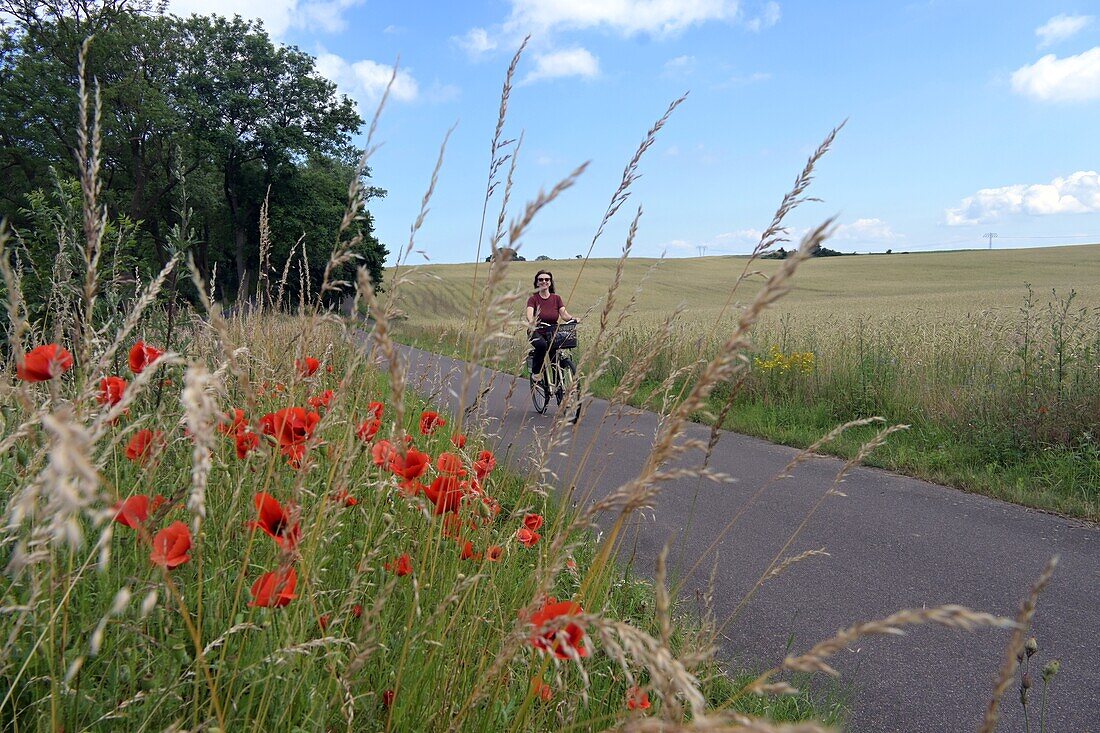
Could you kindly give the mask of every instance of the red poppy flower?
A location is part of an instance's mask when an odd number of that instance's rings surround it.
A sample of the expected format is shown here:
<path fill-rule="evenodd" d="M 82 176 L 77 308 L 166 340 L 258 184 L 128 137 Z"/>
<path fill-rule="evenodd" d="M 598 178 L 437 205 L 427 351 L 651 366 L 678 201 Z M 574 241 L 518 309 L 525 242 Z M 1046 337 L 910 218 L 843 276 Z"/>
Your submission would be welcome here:
<path fill-rule="evenodd" d="M 496 459 L 492 452 L 484 450 L 479 453 L 478 459 L 472 464 L 476 475 L 479 480 L 483 480 L 487 475 L 493 471 L 496 466 Z"/>
<path fill-rule="evenodd" d="M 540 699 L 544 702 L 549 702 L 553 699 L 554 691 L 550 685 L 545 683 L 542 679 L 536 677 L 531 680 L 531 695 Z"/>
<path fill-rule="evenodd" d="M 404 495 L 411 498 L 416 496 L 423 492 L 427 491 L 428 487 L 416 480 L 404 481 L 400 482 L 398 488 Z"/>
<path fill-rule="evenodd" d="M 73 365 L 73 356 L 68 350 L 57 344 L 46 344 L 35 348 L 25 354 L 22 360 L 17 360 L 16 372 L 19 379 L 29 382 L 39 382 L 49 380 L 69 370 Z"/>
<path fill-rule="evenodd" d="M 231 423 L 221 422 L 217 425 L 217 430 L 224 435 L 229 435 L 248 428 L 248 423 L 243 410 L 239 408 L 234 408 L 232 415 Z"/>
<path fill-rule="evenodd" d="M 126 456 L 128 460 L 142 463 L 154 453 L 157 445 L 163 441 L 163 433 L 160 431 L 154 432 L 147 429 L 143 429 L 136 432 L 130 441 L 126 449 Z"/>
<path fill-rule="evenodd" d="M 395 699 L 395 691 L 391 689 L 388 689 L 383 692 L 381 697 L 384 707 L 388 709 L 392 706 Z"/>
<path fill-rule="evenodd" d="M 389 463 L 390 457 L 397 451 L 388 440 L 380 440 L 372 448 L 372 462 L 377 466 L 383 466 Z"/>
<path fill-rule="evenodd" d="M 142 495 L 135 495 L 116 503 L 113 508 L 115 512 L 114 520 L 122 525 L 133 528 L 142 523 L 148 518 L 149 508 L 149 497 Z"/>
<path fill-rule="evenodd" d="M 258 447 L 259 443 L 259 436 L 254 433 L 244 430 L 240 430 L 236 436 L 236 454 L 239 459 L 245 459 L 250 452 Z"/>
<path fill-rule="evenodd" d="M 352 608 L 352 615 L 356 618 L 361 618 L 363 610 L 361 604 L 355 604 Z"/>
<path fill-rule="evenodd" d="M 544 522 L 544 518 L 538 514 L 526 514 L 523 520 L 523 525 L 532 532 L 535 532 L 540 529 Z"/>
<path fill-rule="evenodd" d="M 381 426 L 381 420 L 374 418 L 369 418 L 358 426 L 356 433 L 360 440 L 366 443 L 370 443 L 377 433 Z"/>
<path fill-rule="evenodd" d="M 517 540 L 526 547 L 531 548 L 541 539 L 539 534 L 530 530 L 526 527 L 522 527 L 517 531 L 516 536 Z"/>
<path fill-rule="evenodd" d="M 305 453 L 305 444 L 312 435 L 321 418 L 317 413 L 298 407 L 292 407 L 264 415 L 260 420 L 260 425 L 263 432 L 276 438 L 283 452 L 293 465 L 299 465 Z"/>
<path fill-rule="evenodd" d="M 480 561 L 482 557 L 482 553 L 475 553 L 473 547 L 472 541 L 466 541 L 461 552 L 461 559 L 468 560 Z"/>
<path fill-rule="evenodd" d="M 394 560 L 383 564 L 385 569 L 399 576 L 409 575 L 412 571 L 411 558 L 406 552 Z"/>
<path fill-rule="evenodd" d="M 99 403 L 113 406 L 119 403 L 122 399 L 127 386 L 127 381 L 117 376 L 110 376 L 102 379 L 100 383 L 100 391 L 97 397 Z"/>
<path fill-rule="evenodd" d="M 439 455 L 436 463 L 436 467 L 441 473 L 459 476 L 460 475 L 465 475 L 466 471 L 463 467 L 461 458 L 453 453 L 448 452 L 444 452 Z"/>
<path fill-rule="evenodd" d="M 430 456 L 413 448 L 409 448 L 403 457 L 397 450 L 390 454 L 388 465 L 389 470 L 398 476 L 408 481 L 418 478 L 425 472 L 430 464 Z"/>
<path fill-rule="evenodd" d="M 331 617 L 327 614 L 322 614 L 318 619 L 318 623 L 321 630 L 326 631 Z"/>
<path fill-rule="evenodd" d="M 443 519 L 441 532 L 442 536 L 452 539 L 459 540 L 463 529 L 463 522 L 461 517 L 456 513 L 448 513 Z M 428 495 L 429 489 L 424 492 Z"/>
<path fill-rule="evenodd" d="M 265 492 L 260 492 L 254 496 L 254 502 L 259 514 L 258 520 L 249 523 L 248 527 L 260 529 L 274 539 L 279 546 L 287 550 L 293 550 L 297 545 L 301 536 L 300 524 L 296 522 L 292 527 L 290 523 L 290 513 L 278 500 Z"/>
<path fill-rule="evenodd" d="M 626 699 L 626 707 L 630 710 L 645 710 L 650 708 L 650 702 L 647 693 L 636 685 L 628 689 Z"/>
<path fill-rule="evenodd" d="M 498 545 L 490 545 L 486 550 L 486 559 L 491 562 L 497 562 L 501 560 L 503 555 L 503 548 Z"/>
<path fill-rule="evenodd" d="M 460 449 L 466 445 L 467 441 L 467 436 L 462 433 L 456 433 L 451 436 L 451 443 Z"/>
<path fill-rule="evenodd" d="M 461 482 L 457 477 L 449 475 L 440 475 L 435 478 L 431 485 L 425 492 L 430 501 L 435 505 L 435 514 L 439 515 L 449 512 L 457 512 L 465 493 L 465 482 Z"/>
<path fill-rule="evenodd" d="M 138 340 L 131 349 L 129 353 L 129 365 L 131 370 L 135 375 L 140 373 L 157 359 L 162 356 L 164 352 L 152 346 L 145 344 L 142 340 Z"/>
<path fill-rule="evenodd" d="M 284 571 L 268 572 L 260 576 L 252 586 L 251 593 L 253 600 L 249 605 L 253 607 L 283 607 L 287 605 L 295 598 L 294 592 L 297 581 L 297 574 L 295 568 L 291 567 Z"/>
<path fill-rule="evenodd" d="M 382 418 L 384 410 L 384 403 L 377 401 L 373 401 L 368 404 L 367 411 L 368 417 L 379 420 Z"/>
<path fill-rule="evenodd" d="M 333 390 L 329 389 L 319 395 L 308 398 L 307 403 L 312 407 L 319 409 L 323 407 L 328 408 L 331 404 L 335 396 Z"/>
<path fill-rule="evenodd" d="M 584 629 L 575 622 L 564 623 L 558 620 L 582 614 L 583 610 L 579 604 L 572 602 L 557 602 L 549 598 L 542 608 L 531 616 L 531 622 L 534 626 L 534 631 L 530 639 L 531 644 L 539 649 L 552 652 L 559 659 L 568 659 L 574 657 L 588 657 L 588 651 L 584 641 Z"/>
<path fill-rule="evenodd" d="M 304 360 L 296 360 L 295 365 L 299 375 L 303 377 L 309 377 L 316 373 L 320 366 L 320 362 L 315 358 L 306 356 Z"/>
<path fill-rule="evenodd" d="M 431 411 L 425 411 L 420 415 L 419 426 L 420 433 L 424 435 L 429 435 L 436 429 L 446 425 L 446 420 L 440 416 L 437 412 Z"/>
<path fill-rule="evenodd" d="M 342 489 L 330 495 L 330 498 L 337 503 L 341 503 L 346 507 L 351 507 L 357 505 L 358 501 L 350 492 L 345 489 Z"/>
<path fill-rule="evenodd" d="M 155 535 L 152 543 L 153 547 L 150 558 L 153 563 L 171 569 L 188 562 L 190 558 L 188 553 L 192 545 L 192 538 L 187 525 L 180 521 L 176 521 Z"/>

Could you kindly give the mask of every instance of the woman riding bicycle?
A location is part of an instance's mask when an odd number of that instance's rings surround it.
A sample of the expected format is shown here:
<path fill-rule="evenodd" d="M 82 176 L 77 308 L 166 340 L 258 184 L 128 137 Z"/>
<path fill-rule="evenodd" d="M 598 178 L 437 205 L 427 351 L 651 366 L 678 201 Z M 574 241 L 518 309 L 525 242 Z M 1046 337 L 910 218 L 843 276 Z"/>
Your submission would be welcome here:
<path fill-rule="evenodd" d="M 553 275 L 549 271 L 539 270 L 536 274 L 534 280 L 535 293 L 528 299 L 526 307 L 526 317 L 529 336 L 533 351 L 533 359 L 530 365 L 531 373 L 536 374 L 542 370 L 545 357 L 553 337 L 553 330 L 560 321 L 578 320 L 569 314 L 561 297 L 555 293 Z"/>

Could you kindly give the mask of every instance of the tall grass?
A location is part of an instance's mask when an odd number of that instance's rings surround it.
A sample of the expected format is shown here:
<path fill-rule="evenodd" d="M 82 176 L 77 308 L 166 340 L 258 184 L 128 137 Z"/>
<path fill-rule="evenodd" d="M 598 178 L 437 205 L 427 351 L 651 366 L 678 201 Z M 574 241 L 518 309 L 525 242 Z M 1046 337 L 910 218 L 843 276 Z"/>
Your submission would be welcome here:
<path fill-rule="evenodd" d="M 952 606 L 908 611 L 854 626 L 740 685 L 714 677 L 713 653 L 720 621 L 709 615 L 681 627 L 660 559 L 648 610 L 639 612 L 614 560 L 628 519 L 654 504 L 665 481 L 681 477 L 722 478 L 701 467 L 672 466 L 696 444 L 682 437 L 687 421 L 721 389 L 747 374 L 752 329 L 789 286 L 798 266 L 829 233 L 831 221 L 812 230 L 696 368 L 690 384 L 666 383 L 667 414 L 638 476 L 598 500 L 557 490 L 545 463 L 523 479 L 492 468 L 492 436 L 482 433 L 483 389 L 469 367 L 463 379 L 467 408 L 442 420 L 410 390 L 409 374 L 391 333 L 404 290 L 416 286 L 415 273 L 398 270 L 380 297 L 362 268 L 353 292 L 374 323 L 364 342 L 360 321 L 321 309 L 324 293 L 352 286 L 329 277 L 352 258 L 347 241 L 336 241 L 317 295 L 303 294 L 296 313 L 238 309 L 227 317 L 192 266 L 199 307 L 168 319 L 157 302 L 176 261 L 113 308 L 101 309 L 100 255 L 107 216 L 97 201 L 98 103 L 82 88 L 83 236 L 69 237 L 83 267 L 81 292 L 60 311 L 56 332 L 28 320 L 1 226 L 2 266 L 10 320 L 11 367 L 27 370 L 29 347 L 54 340 L 75 353 L 73 369 L 36 382 L 16 379 L 9 367 L 0 385 L 6 406 L 0 440 L 3 578 L 0 587 L 0 717 L 6 730 L 272 729 L 333 730 L 823 730 L 818 721 L 785 728 L 777 715 L 806 713 L 758 697 L 796 695 L 792 673 L 831 671 L 826 659 L 857 639 L 921 623 L 1025 629 L 1035 602 L 1018 622 Z M 515 322 L 517 294 L 502 287 L 510 264 L 498 256 L 475 286 L 470 359 L 492 359 Z M 518 248 L 530 223 L 583 173 L 584 166 L 527 204 L 489 242 Z M 631 342 L 622 322 L 605 318 L 593 340 L 616 348 L 587 355 L 581 370 L 595 379 L 616 367 L 609 355 Z M 645 135 L 595 236 L 626 199 L 636 169 L 668 114 Z M 533 451 L 542 460 L 569 437 L 568 405 Z M 661 365 L 640 359 L 620 380 L 635 384 Z M 171 327 L 178 351 L 151 355 L 132 340 L 165 345 Z M 434 189 L 435 172 L 402 259 L 409 255 Z M 134 373 L 123 390 L 105 390 L 128 360 Z M 494 196 L 500 151 L 494 142 L 486 200 Z M 803 558 L 777 556 L 761 583 Z M 895 430 L 888 426 L 863 448 L 861 459 Z M 591 447 L 577 451 L 572 470 L 585 471 Z M 363 193 L 352 184 L 347 210 L 359 211 Z M 168 531 L 190 538 L 189 548 L 165 542 Z M 303 408 L 292 424 L 280 410 Z M 677 328 L 671 319 L 660 327 L 666 339 Z M 611 526 L 596 540 L 598 518 Z M 262 306 L 272 300 L 266 279 Z"/>

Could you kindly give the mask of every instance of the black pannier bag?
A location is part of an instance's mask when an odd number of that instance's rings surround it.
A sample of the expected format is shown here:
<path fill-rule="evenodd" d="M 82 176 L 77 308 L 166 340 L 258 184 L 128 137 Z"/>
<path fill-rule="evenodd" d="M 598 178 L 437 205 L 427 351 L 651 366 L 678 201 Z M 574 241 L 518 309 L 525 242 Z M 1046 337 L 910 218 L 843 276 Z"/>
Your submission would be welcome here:
<path fill-rule="evenodd" d="M 577 347 L 576 323 L 564 323 L 559 325 L 551 331 L 553 338 L 552 348 L 556 350 L 559 349 L 571 349 Z"/>

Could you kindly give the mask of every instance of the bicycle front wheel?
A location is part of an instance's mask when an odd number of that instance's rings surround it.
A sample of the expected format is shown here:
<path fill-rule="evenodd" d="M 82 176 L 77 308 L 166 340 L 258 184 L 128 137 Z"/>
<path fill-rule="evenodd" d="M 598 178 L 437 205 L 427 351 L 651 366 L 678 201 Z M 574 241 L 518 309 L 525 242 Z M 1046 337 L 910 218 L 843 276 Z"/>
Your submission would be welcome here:
<path fill-rule="evenodd" d="M 536 411 L 541 414 L 545 413 L 550 399 L 549 388 L 545 376 L 538 377 L 531 375 L 530 380 L 531 395 L 533 404 Z"/>
<path fill-rule="evenodd" d="M 558 405 L 561 405 L 565 398 L 572 395 L 576 389 L 577 385 L 576 376 L 576 369 L 571 358 L 565 357 L 560 360 L 558 372 L 559 378 L 555 396 Z"/>

